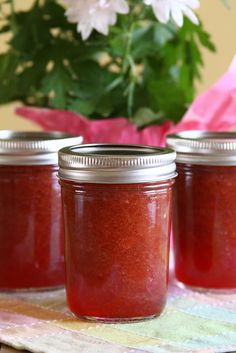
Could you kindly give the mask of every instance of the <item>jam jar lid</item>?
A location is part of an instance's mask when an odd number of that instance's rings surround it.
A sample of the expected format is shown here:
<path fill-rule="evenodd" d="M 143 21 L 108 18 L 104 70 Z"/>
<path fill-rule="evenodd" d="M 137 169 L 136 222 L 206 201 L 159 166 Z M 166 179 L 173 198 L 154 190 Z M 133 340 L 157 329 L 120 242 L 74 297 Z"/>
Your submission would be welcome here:
<path fill-rule="evenodd" d="M 43 165 L 58 164 L 58 150 L 69 145 L 82 143 L 83 138 L 80 136 L 73 136 L 67 133 L 55 131 L 43 132 L 31 132 L 0 130 L 0 165 Z"/>
<path fill-rule="evenodd" d="M 176 134 L 167 136 L 167 145 L 172 148 L 177 152 L 177 157 L 176 161 L 179 163 L 186 163 L 204 165 L 221 165 L 232 166 L 236 165 L 236 132 L 212 132 L 190 131 L 187 131 Z"/>
<path fill-rule="evenodd" d="M 171 149 L 137 145 L 105 144 L 92 144 L 88 145 L 74 146 L 61 149 L 59 152 L 59 178 L 66 180 L 70 180 L 85 183 L 120 184 L 126 184 L 146 182 L 153 182 L 167 180 L 176 177 L 176 164 L 175 166 L 176 153 Z"/>

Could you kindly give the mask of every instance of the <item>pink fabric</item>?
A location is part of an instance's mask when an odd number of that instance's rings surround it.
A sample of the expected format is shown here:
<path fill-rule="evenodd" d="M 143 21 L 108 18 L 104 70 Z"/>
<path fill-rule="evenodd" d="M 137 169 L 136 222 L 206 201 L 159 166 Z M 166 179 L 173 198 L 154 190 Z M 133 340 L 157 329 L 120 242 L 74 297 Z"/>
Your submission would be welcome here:
<path fill-rule="evenodd" d="M 190 130 L 226 131 L 236 128 L 236 55 L 228 70 L 209 90 L 197 97 L 183 118 L 175 127 L 172 122 L 168 121 L 161 125 L 151 126 L 143 129 L 139 131 L 136 126 L 123 117 L 117 118 L 91 121 L 82 116 L 72 112 L 29 107 L 21 107 L 16 109 L 17 114 L 36 123 L 45 130 L 52 130 L 63 131 L 84 136 L 84 143 L 128 143 L 150 145 L 158 145 L 163 146 L 165 143 L 165 138 L 168 133 Z"/>
<path fill-rule="evenodd" d="M 199 130 L 220 131 L 236 129 L 236 56 L 235 56 L 228 70 L 209 90 L 197 97 L 189 109 L 180 123 L 175 127 L 175 131 L 187 130 L 192 129 Z"/>

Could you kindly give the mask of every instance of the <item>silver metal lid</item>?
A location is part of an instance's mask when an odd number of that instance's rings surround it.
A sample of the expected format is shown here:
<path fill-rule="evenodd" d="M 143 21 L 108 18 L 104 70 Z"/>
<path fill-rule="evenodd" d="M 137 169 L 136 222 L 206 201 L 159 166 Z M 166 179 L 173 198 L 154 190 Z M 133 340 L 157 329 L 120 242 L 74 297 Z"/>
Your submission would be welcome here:
<path fill-rule="evenodd" d="M 58 164 L 58 150 L 69 145 L 82 143 L 83 138 L 80 136 L 75 136 L 62 132 L 22 132 L 2 130 L 0 133 L 0 165 L 43 165 Z"/>
<path fill-rule="evenodd" d="M 232 166 L 236 165 L 236 132 L 211 132 L 189 131 L 184 131 L 186 132 L 181 132 L 175 135 L 167 135 L 167 145 L 172 148 L 177 152 L 177 162 L 182 163 L 186 163 L 202 165 L 225 165 Z"/>
<path fill-rule="evenodd" d="M 176 176 L 176 167 L 175 163 L 176 153 L 170 149 L 152 147 L 136 145 L 93 144 L 87 145 L 75 146 L 64 148 L 59 151 L 59 178 L 85 183 L 122 184 L 153 182 L 171 179 Z"/>

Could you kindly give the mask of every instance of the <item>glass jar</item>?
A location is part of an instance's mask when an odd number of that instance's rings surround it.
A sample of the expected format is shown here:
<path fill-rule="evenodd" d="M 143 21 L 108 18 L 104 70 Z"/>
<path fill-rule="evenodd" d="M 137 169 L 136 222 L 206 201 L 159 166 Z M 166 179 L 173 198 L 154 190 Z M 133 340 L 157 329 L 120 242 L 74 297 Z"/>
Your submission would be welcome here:
<path fill-rule="evenodd" d="M 174 198 L 174 230 L 175 273 L 178 281 L 184 285 L 199 290 L 225 290 L 236 288 L 236 159 L 236 133 L 222 133 L 190 131 L 167 137 L 167 143 L 177 151 L 177 168 L 178 176 L 175 187 Z"/>
<path fill-rule="evenodd" d="M 62 149 L 59 153 L 59 173 L 62 190 L 62 197 L 64 212 L 66 244 L 66 284 L 68 304 L 72 312 L 82 318 L 113 322 L 149 318 L 159 315 L 163 309 L 166 301 L 168 274 L 169 239 L 171 216 L 173 178 L 176 176 L 175 168 L 175 154 L 172 150 L 159 148 L 125 145 L 84 145 Z"/>
<path fill-rule="evenodd" d="M 73 143 L 77 144 L 82 141 L 82 137 L 72 137 L 67 134 L 59 132 L 22 132 L 0 131 L 0 262 L 0 290 L 12 290 L 41 289 L 64 285 L 64 239 L 61 211 L 61 192 L 57 177 L 58 168 L 57 153 L 60 148 Z"/>

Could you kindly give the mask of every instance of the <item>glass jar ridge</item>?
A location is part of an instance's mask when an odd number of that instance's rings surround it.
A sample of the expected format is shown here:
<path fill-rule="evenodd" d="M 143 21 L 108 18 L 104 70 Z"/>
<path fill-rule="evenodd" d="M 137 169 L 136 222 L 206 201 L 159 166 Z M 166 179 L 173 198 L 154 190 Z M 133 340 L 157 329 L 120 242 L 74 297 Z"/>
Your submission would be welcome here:
<path fill-rule="evenodd" d="M 67 165 L 71 171 L 70 159 L 78 173 L 66 175 L 59 170 L 64 212 L 66 248 L 66 280 L 67 300 L 70 308 L 75 315 L 86 319 L 109 322 L 116 322 L 129 321 L 152 318 L 160 314 L 164 307 L 166 301 L 168 278 L 169 239 L 171 216 L 172 190 L 175 174 L 174 170 L 165 180 L 156 180 L 158 173 L 152 173 L 152 168 L 157 168 L 155 158 L 161 161 L 160 155 L 169 152 L 168 163 L 174 163 L 175 154 L 171 150 L 159 149 L 150 147 L 122 145 L 94 145 L 69 148 L 59 153 L 59 163 L 65 170 L 64 155 L 68 150 Z M 139 169 L 148 169 L 153 180 L 148 182 L 137 181 L 132 173 L 134 168 L 140 178 Z M 147 164 L 136 162 L 135 166 L 129 162 L 142 156 L 148 157 Z M 125 170 L 125 179 L 119 178 L 115 183 L 113 178 L 115 174 L 122 174 Z M 85 176 L 79 172 L 85 168 L 88 178 L 85 183 Z M 81 149 L 84 157 L 78 163 Z M 107 175 L 112 177 L 108 183 Z M 122 153 L 124 153 L 124 162 L 122 162 Z M 101 169 L 103 174 L 96 172 Z M 129 175 L 130 183 L 126 181 Z M 89 173 L 94 175 L 92 180 Z"/>
<path fill-rule="evenodd" d="M 70 143 L 80 143 L 82 138 L 59 132 L 26 132 L 0 131 L 0 240 L 0 290 L 39 290 L 53 288 L 64 285 L 65 281 L 64 270 L 64 231 L 62 223 L 61 200 L 61 192 L 57 177 L 58 169 L 58 149 Z"/>
<path fill-rule="evenodd" d="M 22 131 L 0 130 L 0 165 L 48 165 L 58 163 L 58 150 L 68 145 L 78 144 L 82 143 L 83 139 L 81 136 L 73 136 L 70 134 L 58 131 L 47 131 L 49 132 L 41 131 L 37 132 L 31 131 L 28 132 Z"/>
<path fill-rule="evenodd" d="M 182 163 L 188 163 L 204 165 L 236 165 L 236 147 L 235 132 L 207 132 L 197 131 L 186 131 L 171 135 L 167 135 L 167 144 L 177 152 L 177 162 Z"/>
<path fill-rule="evenodd" d="M 236 264 L 235 260 L 236 246 L 236 209 L 234 201 L 236 197 L 236 148 L 236 133 L 206 132 L 187 131 L 176 135 L 167 136 L 167 144 L 177 151 L 177 165 L 178 177 L 176 181 L 174 193 L 174 209 L 173 226 L 175 261 L 175 271 L 177 280 L 184 285 L 196 290 L 228 291 L 236 288 Z"/>

